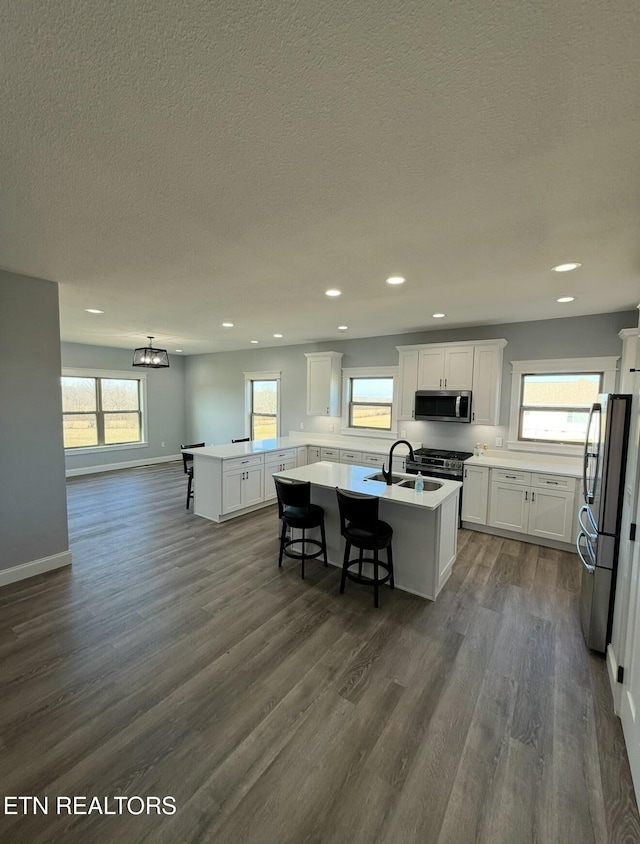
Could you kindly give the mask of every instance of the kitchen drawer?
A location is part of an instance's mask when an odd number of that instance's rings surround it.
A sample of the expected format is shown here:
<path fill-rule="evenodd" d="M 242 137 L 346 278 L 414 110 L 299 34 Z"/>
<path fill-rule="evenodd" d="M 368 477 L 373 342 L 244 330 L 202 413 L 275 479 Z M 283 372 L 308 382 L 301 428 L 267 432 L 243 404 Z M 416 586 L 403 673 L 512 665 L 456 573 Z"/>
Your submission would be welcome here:
<path fill-rule="evenodd" d="M 536 473 L 532 473 L 531 485 L 534 487 L 547 488 L 569 492 L 575 492 L 575 478 L 565 476 Z"/>
<path fill-rule="evenodd" d="M 381 454 L 369 453 L 362 453 L 362 465 L 370 465 L 380 467 L 382 467 L 385 462 L 385 456 Z"/>
<path fill-rule="evenodd" d="M 517 484 L 529 486 L 531 483 L 531 473 L 517 470 L 496 469 L 492 469 L 491 480 L 492 483 L 500 482 L 503 483 Z"/>
<path fill-rule="evenodd" d="M 269 452 L 264 455 L 264 460 L 266 466 L 276 462 L 277 464 L 291 460 L 297 460 L 297 449 L 293 448 L 291 449 L 286 449 L 275 452 Z"/>
<path fill-rule="evenodd" d="M 362 452 L 358 451 L 353 451 L 340 449 L 340 462 L 352 464 L 361 464 L 362 460 Z"/>
<path fill-rule="evenodd" d="M 264 458 L 262 454 L 257 455 L 249 455 L 241 457 L 223 460 L 223 472 L 236 471 L 264 465 Z"/>
<path fill-rule="evenodd" d="M 321 450 L 321 460 L 326 461 L 340 462 L 340 453 L 339 449 L 326 448 L 322 447 Z"/>

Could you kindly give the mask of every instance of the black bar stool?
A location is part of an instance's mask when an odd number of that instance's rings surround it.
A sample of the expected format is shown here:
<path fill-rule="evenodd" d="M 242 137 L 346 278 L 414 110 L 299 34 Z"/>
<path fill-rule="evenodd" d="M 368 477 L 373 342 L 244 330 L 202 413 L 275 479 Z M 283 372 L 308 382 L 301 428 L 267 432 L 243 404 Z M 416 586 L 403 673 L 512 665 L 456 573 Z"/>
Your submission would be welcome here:
<path fill-rule="evenodd" d="M 192 497 L 193 499 L 193 492 L 194 474 L 193 455 L 182 452 L 184 473 L 188 476 L 188 485 L 186 505 L 186 509 L 189 509 L 189 504 Z M 204 441 L 199 443 L 189 444 L 183 444 L 180 446 L 181 450 L 188 449 L 198 448 L 206 446 L 205 445 Z"/>
<path fill-rule="evenodd" d="M 326 550 L 326 542 L 324 522 L 324 511 L 321 507 L 310 502 L 311 483 L 274 477 L 278 501 L 279 517 L 282 523 L 278 566 L 281 567 L 283 556 L 301 560 L 301 578 L 305 578 L 305 560 L 318 558 L 322 553 L 324 560 L 324 565 L 328 566 Z M 320 527 L 322 541 L 305 537 L 305 530 Z M 286 540 L 288 527 L 302 530 L 302 538 Z M 313 553 L 307 553 L 306 545 L 317 546 L 318 550 Z M 301 550 L 288 550 L 293 546 L 300 545 Z"/>
<path fill-rule="evenodd" d="M 378 518 L 379 500 L 377 496 L 348 492 L 336 488 L 340 517 L 340 531 L 346 542 L 340 589 L 340 593 L 344 593 L 347 578 L 355 582 L 374 586 L 374 607 L 379 607 L 379 585 L 388 582 L 394 588 L 392 545 L 393 530 L 391 526 Z M 379 561 L 380 549 L 386 549 L 387 563 Z M 351 546 L 359 550 L 358 558 L 350 559 Z M 363 573 L 363 564 L 369 568 L 374 567 L 372 576 Z M 373 556 L 364 557 L 364 551 L 373 551 Z M 358 567 L 357 573 L 350 569 Z M 380 576 L 380 567 L 385 574 Z"/>

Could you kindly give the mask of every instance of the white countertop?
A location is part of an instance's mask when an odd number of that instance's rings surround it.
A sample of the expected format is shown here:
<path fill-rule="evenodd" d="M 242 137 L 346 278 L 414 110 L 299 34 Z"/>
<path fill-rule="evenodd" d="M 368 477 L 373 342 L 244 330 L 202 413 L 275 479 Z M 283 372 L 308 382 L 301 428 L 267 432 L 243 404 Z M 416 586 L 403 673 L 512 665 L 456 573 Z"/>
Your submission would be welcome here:
<path fill-rule="evenodd" d="M 539 472 L 579 478 L 582 477 L 582 462 L 581 458 L 561 457 L 556 457 L 549 455 L 540 455 L 525 453 L 508 452 L 503 455 L 495 452 L 487 452 L 478 457 L 471 457 L 465 461 L 465 466 L 484 466 L 492 468 L 515 470 L 530 472 Z"/>
<path fill-rule="evenodd" d="M 394 441 L 373 438 L 337 436 L 331 437 L 312 433 L 263 440 L 203 447 L 194 449 L 184 449 L 186 453 L 219 459 L 226 459 L 258 454 L 263 454 L 283 449 L 294 448 L 311 445 L 388 455 L 389 450 Z M 400 458 L 409 452 L 405 446 L 397 449 L 393 456 Z M 411 443 L 414 449 L 420 447 L 421 443 Z"/>
<path fill-rule="evenodd" d="M 384 482 L 365 480 L 366 475 L 375 474 L 375 468 L 329 462 L 320 462 L 286 471 L 274 473 L 274 476 L 309 482 L 313 485 L 329 488 L 338 488 L 350 491 L 374 495 L 391 502 L 431 510 L 437 509 L 462 486 L 461 482 L 432 478 L 442 485 L 440 489 L 433 491 L 416 492 L 412 489 L 400 487 L 396 484 L 388 486 Z M 393 473 L 403 477 L 415 479 L 416 475 Z M 430 479 L 425 476 L 425 481 Z"/>

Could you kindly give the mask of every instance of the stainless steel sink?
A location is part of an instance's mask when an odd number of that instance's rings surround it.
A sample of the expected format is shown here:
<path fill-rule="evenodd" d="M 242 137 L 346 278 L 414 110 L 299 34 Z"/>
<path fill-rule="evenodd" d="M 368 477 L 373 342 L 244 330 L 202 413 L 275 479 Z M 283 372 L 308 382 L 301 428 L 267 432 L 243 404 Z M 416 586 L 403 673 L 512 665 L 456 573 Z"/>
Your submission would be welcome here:
<path fill-rule="evenodd" d="M 386 477 L 381 473 L 377 473 L 365 476 L 364 480 L 371 480 L 378 481 L 386 483 Z M 392 484 L 397 484 L 404 479 L 403 477 L 398 475 L 392 475 Z"/>
<path fill-rule="evenodd" d="M 424 491 L 435 491 L 441 488 L 444 485 L 441 483 L 425 479 L 423 480 L 424 486 Z M 398 485 L 401 487 L 403 487 L 415 489 L 416 479 L 402 479 Z"/>

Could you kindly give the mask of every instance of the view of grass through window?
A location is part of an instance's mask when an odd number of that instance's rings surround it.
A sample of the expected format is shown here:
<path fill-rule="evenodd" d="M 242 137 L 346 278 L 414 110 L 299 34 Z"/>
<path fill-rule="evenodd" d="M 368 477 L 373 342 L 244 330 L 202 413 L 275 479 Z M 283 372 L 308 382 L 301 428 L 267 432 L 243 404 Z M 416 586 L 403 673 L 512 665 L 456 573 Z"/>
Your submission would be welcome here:
<path fill-rule="evenodd" d="M 251 416 L 251 440 L 258 440 L 270 439 L 278 437 L 277 412 L 278 399 L 277 394 L 278 384 L 277 380 L 261 381 L 257 380 L 251 382 L 252 409 Z"/>
<path fill-rule="evenodd" d="M 350 387 L 349 426 L 354 427 L 387 430 L 391 430 L 392 420 L 393 378 L 351 378 Z"/>
<path fill-rule="evenodd" d="M 141 418 L 139 388 L 139 381 L 135 379 L 120 379 L 62 376 L 62 385 L 64 448 L 75 448 L 141 442 Z"/>
<path fill-rule="evenodd" d="M 582 443 L 585 438 L 590 407 L 596 401 L 601 390 L 602 373 L 559 373 L 539 375 L 522 375 L 522 390 L 519 439 L 523 441 L 531 441 L 576 444 Z"/>

